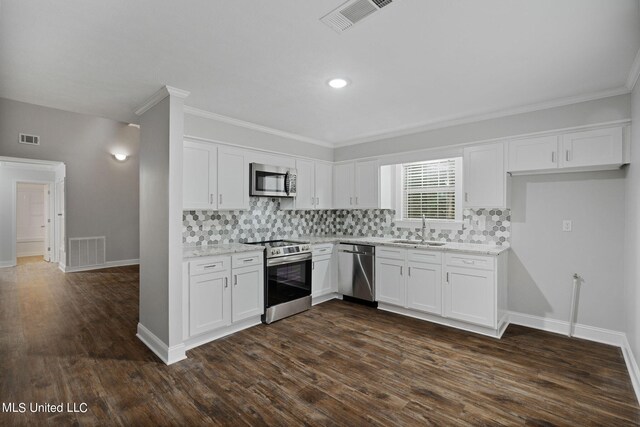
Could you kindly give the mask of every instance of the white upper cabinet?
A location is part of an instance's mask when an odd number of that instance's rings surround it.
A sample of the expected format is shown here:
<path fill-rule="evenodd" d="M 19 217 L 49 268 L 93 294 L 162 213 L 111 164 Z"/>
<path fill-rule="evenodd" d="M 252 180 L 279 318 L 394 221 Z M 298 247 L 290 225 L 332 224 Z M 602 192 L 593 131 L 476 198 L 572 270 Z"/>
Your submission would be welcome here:
<path fill-rule="evenodd" d="M 355 198 L 354 200 L 356 208 L 377 208 L 379 204 L 378 200 L 379 198 L 378 184 L 379 178 L 379 164 L 377 160 L 370 161 L 356 162 L 355 165 Z"/>
<path fill-rule="evenodd" d="M 295 202 L 296 209 L 314 209 L 316 202 L 316 198 L 315 189 L 316 185 L 315 172 L 315 165 L 313 161 L 297 159 L 296 164 L 297 177 L 296 184 L 296 198 Z"/>
<path fill-rule="evenodd" d="M 315 177 L 316 209 L 330 209 L 334 206 L 332 204 L 333 182 L 333 165 L 326 163 L 316 162 L 315 167 Z"/>
<path fill-rule="evenodd" d="M 350 209 L 354 208 L 355 175 L 355 163 L 347 163 L 345 164 L 339 164 L 334 166 L 333 193 L 334 208 L 343 209 Z"/>
<path fill-rule="evenodd" d="M 218 210 L 248 209 L 249 192 L 248 185 L 248 164 L 245 160 L 245 153 L 241 150 L 221 146 L 218 150 Z"/>
<path fill-rule="evenodd" d="M 508 152 L 508 158 L 507 171 L 511 172 L 530 171 L 552 169 L 557 168 L 559 163 L 558 149 L 559 145 L 559 136 L 546 136 L 544 137 L 533 138 L 511 141 L 507 144 Z"/>
<path fill-rule="evenodd" d="M 191 210 L 200 209 L 208 210 L 217 209 L 216 187 L 217 183 L 216 169 L 217 159 L 217 146 L 210 144 L 185 141 L 183 153 L 183 208 Z"/>
<path fill-rule="evenodd" d="M 334 165 L 333 193 L 334 207 L 341 209 L 356 209 L 375 208 L 379 207 L 379 164 L 377 160 L 370 161 L 361 161 Z"/>
<path fill-rule="evenodd" d="M 496 143 L 464 148 L 464 192 L 465 208 L 503 208 L 507 206 L 506 174 L 504 162 L 504 143 Z"/>
<path fill-rule="evenodd" d="M 624 163 L 623 156 L 623 138 L 622 127 L 615 127 L 567 134 L 562 136 L 561 167 L 583 167 L 611 165 L 620 165 Z"/>

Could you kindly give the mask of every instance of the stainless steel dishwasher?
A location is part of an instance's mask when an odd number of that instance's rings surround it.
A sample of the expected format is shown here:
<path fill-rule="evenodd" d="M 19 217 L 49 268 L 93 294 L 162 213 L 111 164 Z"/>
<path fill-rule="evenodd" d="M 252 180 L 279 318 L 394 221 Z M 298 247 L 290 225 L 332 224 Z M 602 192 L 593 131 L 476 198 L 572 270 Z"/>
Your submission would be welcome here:
<path fill-rule="evenodd" d="M 339 291 L 342 295 L 372 302 L 375 301 L 375 247 L 368 245 L 357 245 L 340 243 L 339 248 L 338 278 L 339 286 Z"/>

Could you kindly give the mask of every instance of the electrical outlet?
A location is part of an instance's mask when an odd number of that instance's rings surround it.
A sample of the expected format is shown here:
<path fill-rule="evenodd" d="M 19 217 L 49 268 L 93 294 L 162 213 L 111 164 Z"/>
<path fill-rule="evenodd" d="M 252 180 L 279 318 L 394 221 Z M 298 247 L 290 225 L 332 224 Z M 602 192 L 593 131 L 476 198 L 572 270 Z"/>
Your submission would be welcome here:
<path fill-rule="evenodd" d="M 562 225 L 562 231 L 565 232 L 571 232 L 572 230 L 572 220 L 563 220 Z"/>

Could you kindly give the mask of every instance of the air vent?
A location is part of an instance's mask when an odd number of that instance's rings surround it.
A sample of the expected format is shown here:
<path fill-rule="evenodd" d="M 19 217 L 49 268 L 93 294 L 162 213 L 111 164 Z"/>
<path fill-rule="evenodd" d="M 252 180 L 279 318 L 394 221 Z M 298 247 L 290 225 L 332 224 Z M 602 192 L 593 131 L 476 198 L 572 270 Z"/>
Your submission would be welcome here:
<path fill-rule="evenodd" d="M 20 133 L 19 136 L 19 143 L 31 145 L 40 145 L 40 138 L 39 136 L 31 135 Z"/>
<path fill-rule="evenodd" d="M 349 0 L 320 19 L 320 21 L 336 31 L 340 33 L 350 28 L 355 24 L 361 21 L 394 1 L 392 0 Z"/>

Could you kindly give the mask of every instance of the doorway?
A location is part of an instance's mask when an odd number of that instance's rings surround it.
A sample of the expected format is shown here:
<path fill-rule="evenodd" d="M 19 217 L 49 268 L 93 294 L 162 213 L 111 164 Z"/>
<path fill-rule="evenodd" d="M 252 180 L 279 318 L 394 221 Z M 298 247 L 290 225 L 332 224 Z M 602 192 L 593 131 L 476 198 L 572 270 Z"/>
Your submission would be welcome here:
<path fill-rule="evenodd" d="M 40 261 L 51 262 L 51 248 L 52 234 L 50 205 L 52 206 L 50 183 L 16 182 L 16 256 L 18 265 Z"/>

